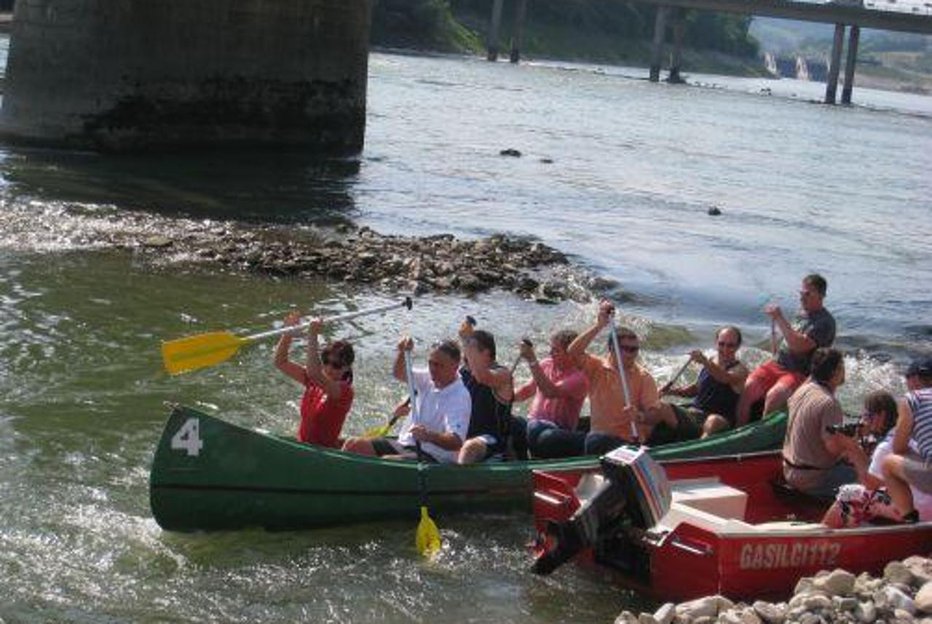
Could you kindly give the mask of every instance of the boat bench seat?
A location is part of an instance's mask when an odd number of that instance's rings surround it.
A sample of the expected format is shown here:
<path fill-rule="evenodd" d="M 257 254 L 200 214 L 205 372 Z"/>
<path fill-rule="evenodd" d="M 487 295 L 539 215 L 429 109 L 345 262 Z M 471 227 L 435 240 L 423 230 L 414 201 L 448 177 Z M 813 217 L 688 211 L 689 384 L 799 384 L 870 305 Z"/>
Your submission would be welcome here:
<path fill-rule="evenodd" d="M 745 492 L 724 484 L 715 478 L 682 480 L 671 483 L 672 501 L 683 504 L 718 516 L 722 518 L 744 520 L 748 497 Z"/>
<path fill-rule="evenodd" d="M 670 510 L 659 523 L 665 527 L 673 529 L 684 521 L 707 530 L 718 533 L 728 530 L 751 530 L 751 526 L 743 522 L 747 503 L 746 493 L 721 483 L 718 479 L 708 479 L 682 480 L 671 483 L 672 503 Z"/>

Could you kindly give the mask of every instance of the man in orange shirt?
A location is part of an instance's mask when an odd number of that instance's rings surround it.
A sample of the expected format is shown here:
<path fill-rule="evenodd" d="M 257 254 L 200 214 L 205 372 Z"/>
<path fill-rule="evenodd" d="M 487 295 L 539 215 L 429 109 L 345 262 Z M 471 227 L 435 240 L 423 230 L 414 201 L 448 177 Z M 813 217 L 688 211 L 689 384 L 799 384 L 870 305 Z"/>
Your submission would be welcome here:
<path fill-rule="evenodd" d="M 656 406 L 659 402 L 658 390 L 654 379 L 637 361 L 640 346 L 638 337 L 630 329 L 621 327 L 616 330 L 622 365 L 632 405 L 627 405 L 619 372 L 617 356 L 610 339 L 608 354 L 602 357 L 586 353 L 586 349 L 595 337 L 612 322 L 614 307 L 611 302 L 604 300 L 600 302 L 597 322 L 581 333 L 570 345 L 567 350 L 589 381 L 590 431 L 582 439 L 580 452 L 584 454 L 603 454 L 625 443 L 643 443 L 649 439 L 652 427 L 645 423 L 645 410 Z"/>
<path fill-rule="evenodd" d="M 595 337 L 611 323 L 615 308 L 611 302 L 604 300 L 600 302 L 597 322 L 581 333 L 567 348 L 567 355 L 584 374 L 588 382 L 588 395 L 590 407 L 590 429 L 588 433 L 550 428 L 538 435 L 538 444 L 546 444 L 549 457 L 561 457 L 586 454 L 604 454 L 621 445 L 633 443 L 649 443 L 654 427 L 648 423 L 646 412 L 659 408 L 660 400 L 655 380 L 637 361 L 640 345 L 638 336 L 628 328 L 621 327 L 616 330 L 622 365 L 632 405 L 626 405 L 624 391 L 618 371 L 618 364 L 611 339 L 608 345 L 608 355 L 601 357 L 587 353 L 586 349 Z"/>

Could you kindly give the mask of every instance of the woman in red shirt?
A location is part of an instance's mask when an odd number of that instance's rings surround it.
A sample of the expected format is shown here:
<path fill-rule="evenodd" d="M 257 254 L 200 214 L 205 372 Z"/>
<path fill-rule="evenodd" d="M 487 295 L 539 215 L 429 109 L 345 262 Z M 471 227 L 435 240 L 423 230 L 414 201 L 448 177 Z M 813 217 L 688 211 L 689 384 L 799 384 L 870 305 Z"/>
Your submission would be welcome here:
<path fill-rule="evenodd" d="M 322 351 L 319 347 L 318 338 L 322 325 L 321 319 L 313 319 L 309 325 L 306 362 L 304 366 L 289 360 L 288 354 L 295 331 L 284 334 L 277 345 L 274 362 L 277 368 L 304 386 L 305 390 L 301 404 L 301 422 L 296 437 L 301 442 L 335 448 L 341 448 L 340 432 L 354 399 L 352 365 L 354 361 L 353 347 L 349 342 L 340 340 L 327 345 Z M 300 316 L 297 312 L 291 312 L 285 319 L 285 325 L 298 327 Z"/>

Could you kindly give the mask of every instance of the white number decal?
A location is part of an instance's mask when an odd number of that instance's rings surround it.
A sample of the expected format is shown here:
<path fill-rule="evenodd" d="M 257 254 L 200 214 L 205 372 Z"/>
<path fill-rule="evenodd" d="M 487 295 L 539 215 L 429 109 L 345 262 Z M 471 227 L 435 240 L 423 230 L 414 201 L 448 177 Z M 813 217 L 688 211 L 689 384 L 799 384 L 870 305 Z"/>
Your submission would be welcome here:
<path fill-rule="evenodd" d="M 171 439 L 171 449 L 176 450 L 185 450 L 189 456 L 197 456 L 202 448 L 204 443 L 199 436 L 199 419 L 191 417 L 187 419 Z"/>

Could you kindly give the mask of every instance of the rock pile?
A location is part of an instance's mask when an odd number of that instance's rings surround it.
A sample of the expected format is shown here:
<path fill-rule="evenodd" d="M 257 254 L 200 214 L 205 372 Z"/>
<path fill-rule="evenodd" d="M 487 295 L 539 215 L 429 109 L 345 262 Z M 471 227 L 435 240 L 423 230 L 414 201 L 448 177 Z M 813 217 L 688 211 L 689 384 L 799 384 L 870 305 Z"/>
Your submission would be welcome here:
<path fill-rule="evenodd" d="M 454 292 L 475 293 L 497 288 L 511 291 L 542 302 L 554 302 L 566 299 L 585 300 L 589 295 L 564 254 L 542 243 L 526 239 L 499 235 L 473 241 L 458 240 L 451 233 L 420 238 L 382 235 L 366 227 L 357 230 L 347 226 L 339 230 L 297 230 L 280 226 L 248 227 L 237 225 L 188 228 L 183 236 L 152 235 L 141 242 L 142 253 L 161 256 L 178 255 L 219 264 L 229 268 L 281 276 L 305 277 L 310 276 L 407 292 Z"/>
<path fill-rule="evenodd" d="M 757 601 L 752 604 L 735 603 L 722 596 L 711 596 L 680 604 L 667 603 L 654 613 L 641 613 L 638 617 L 627 610 L 616 618 L 615 624 L 710 624 L 716 622 L 730 624 L 824 624 L 831 623 L 870 624 L 876 622 L 903 624 L 913 623 L 932 624 L 932 559 L 914 555 L 901 562 L 891 562 L 885 567 L 883 578 L 874 578 L 865 573 L 857 576 L 844 570 L 824 571 L 813 577 L 803 577 L 797 584 L 793 596 L 788 602 L 772 603 Z"/>

